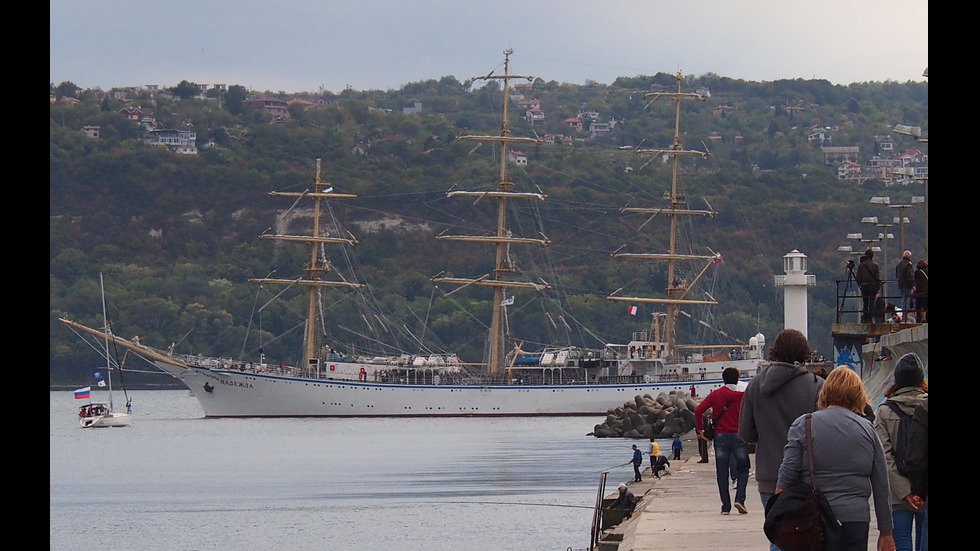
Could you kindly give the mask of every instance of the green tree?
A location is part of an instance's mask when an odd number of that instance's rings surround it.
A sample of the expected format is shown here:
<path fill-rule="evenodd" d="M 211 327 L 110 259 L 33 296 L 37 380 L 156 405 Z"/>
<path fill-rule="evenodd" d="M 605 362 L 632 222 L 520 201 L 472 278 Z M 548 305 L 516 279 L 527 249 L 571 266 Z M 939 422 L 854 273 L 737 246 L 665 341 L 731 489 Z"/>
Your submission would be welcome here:
<path fill-rule="evenodd" d="M 245 109 L 243 102 L 247 97 L 247 90 L 243 86 L 237 85 L 228 86 L 228 91 L 225 96 L 224 107 L 226 109 L 231 113 L 237 115 L 243 114 Z"/>
<path fill-rule="evenodd" d="M 73 83 L 69 81 L 64 81 L 55 88 L 54 92 L 58 99 L 62 98 L 67 97 L 75 98 L 77 93 L 78 87 Z"/>
<path fill-rule="evenodd" d="M 200 86 L 187 80 L 183 80 L 178 83 L 178 85 L 170 89 L 175 95 L 181 98 L 181 100 L 187 100 L 196 97 L 201 94 Z"/>

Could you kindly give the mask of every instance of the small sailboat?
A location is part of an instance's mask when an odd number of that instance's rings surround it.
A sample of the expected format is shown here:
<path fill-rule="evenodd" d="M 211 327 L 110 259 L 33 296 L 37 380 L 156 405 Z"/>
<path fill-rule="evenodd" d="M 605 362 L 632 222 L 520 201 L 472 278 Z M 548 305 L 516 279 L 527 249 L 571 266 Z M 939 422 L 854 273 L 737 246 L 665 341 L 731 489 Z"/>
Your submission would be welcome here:
<path fill-rule="evenodd" d="M 90 402 L 79 407 L 79 421 L 82 428 L 97 427 L 112 427 L 129 426 L 131 417 L 131 412 L 116 412 L 113 399 L 112 376 L 113 368 L 111 364 L 109 344 L 109 337 L 110 329 L 106 313 L 104 287 L 102 274 L 100 272 L 100 287 L 102 294 L 102 301 L 104 324 L 104 335 L 106 366 L 106 378 L 108 389 L 108 403 L 96 403 Z M 77 390 L 75 394 L 76 399 L 90 398 L 90 387 Z M 130 407 L 131 403 L 128 399 L 126 403 L 127 411 Z"/>

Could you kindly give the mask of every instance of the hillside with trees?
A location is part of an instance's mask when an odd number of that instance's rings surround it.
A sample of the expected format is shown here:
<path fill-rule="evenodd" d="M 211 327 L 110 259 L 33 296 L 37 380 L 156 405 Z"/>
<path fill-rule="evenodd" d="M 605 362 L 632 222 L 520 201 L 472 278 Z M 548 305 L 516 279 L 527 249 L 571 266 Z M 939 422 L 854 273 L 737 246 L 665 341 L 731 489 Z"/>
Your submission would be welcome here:
<path fill-rule="evenodd" d="M 492 270 L 491 252 L 436 240 L 439 233 L 486 233 L 494 215 L 480 204 L 446 198 L 448 188 L 482 189 L 496 184 L 496 147 L 457 139 L 461 134 L 494 135 L 500 132 L 501 91 L 496 81 L 471 83 L 449 76 L 394 89 L 294 95 L 265 92 L 288 103 L 287 118 L 243 107 L 245 99 L 259 94 L 237 85 L 209 90 L 185 81 L 170 90 L 169 99 L 143 90 L 79 91 L 70 83 L 51 84 L 50 131 L 50 383 L 86 385 L 100 357 L 57 320 L 61 316 L 101 328 L 100 272 L 104 273 L 110 320 L 117 334 L 183 353 L 295 362 L 303 337 L 286 314 L 301 307 L 290 295 L 263 311 L 259 328 L 256 309 L 275 298 L 246 279 L 271 273 L 299 275 L 308 251 L 287 252 L 259 238 L 291 204 L 268 196 L 270 191 L 310 188 L 316 159 L 322 159 L 322 179 L 358 199 L 336 206 L 335 214 L 359 241 L 352 254 L 374 300 L 419 335 L 478 363 L 490 293 L 446 293 L 428 281 L 438 272 L 472 275 Z M 888 186 L 878 178 L 856 184 L 838 179 L 836 165 L 824 165 L 820 147 L 807 139 L 815 127 L 829 129 L 835 146 L 859 146 L 863 163 L 877 152 L 877 137 L 891 135 L 897 151 L 928 146 L 891 130 L 898 123 L 929 128 L 927 83 L 871 82 L 840 86 L 822 80 L 744 81 L 708 74 L 685 79 L 684 91 L 711 90 L 708 100 L 682 103 L 681 140 L 687 149 L 710 150 L 711 158 L 683 161 L 681 179 L 690 208 L 713 208 L 720 215 L 696 222 L 696 242 L 724 255 L 713 276 L 712 294 L 720 303 L 708 323 L 713 330 L 744 340 L 760 331 L 771 340 L 783 325 L 782 289 L 773 285 L 784 255 L 795 249 L 804 253 L 818 284 L 809 291 L 809 340 L 821 355 L 831 356 L 830 324 L 835 321 L 836 281 L 846 279 L 846 254 L 837 251 L 848 233 L 878 231 L 860 222 L 863 216 L 892 217 L 893 211 L 868 201 L 884 194 L 897 204 L 922 194 L 922 185 Z M 675 74 L 620 78 L 610 85 L 575 85 L 537 79 L 522 97 L 539 101 L 547 120 L 532 127 L 516 100 L 510 102 L 510 132 L 517 136 L 567 136 L 571 143 L 541 143 L 524 148 L 527 166 L 511 165 L 510 174 L 518 191 L 543 191 L 549 198 L 513 216 L 534 221 L 525 233 L 543 232 L 552 243 L 544 252 L 518 260 L 554 286 L 548 297 L 519 294 L 509 322 L 525 347 L 570 343 L 591 347 L 623 340 L 649 323 L 650 308 L 635 317 L 606 296 L 627 284 L 661 296 L 667 281 L 662 267 L 612 259 L 609 254 L 623 246 L 662 253 L 668 249 L 661 220 L 649 221 L 620 213 L 626 204 L 660 207 L 671 180 L 669 165 L 633 154 L 635 148 L 669 147 L 674 135 L 672 106 L 643 97 L 652 88 L 674 89 Z M 198 155 L 185 155 L 143 143 L 145 128 L 119 113 L 134 104 L 152 110 L 157 128 L 195 131 Z M 339 299 L 326 302 L 332 316 L 350 332 L 335 334 L 338 345 L 349 343 L 362 320 Z M 906 213 L 905 246 L 921 257 L 924 243 L 924 217 L 920 205 Z M 530 321 L 537 302 L 561 301 L 567 317 L 547 323 Z M 593 136 L 586 116 L 579 132 L 562 122 L 583 113 L 595 113 L 612 131 Z M 884 272 L 890 279 L 900 252 L 894 227 Z M 170 382 L 169 376 L 126 376 L 151 383 Z M 97 140 L 81 131 L 86 126 L 100 127 Z M 722 104 L 736 108 L 719 116 L 713 110 Z M 130 358 L 126 367 L 149 368 Z"/>

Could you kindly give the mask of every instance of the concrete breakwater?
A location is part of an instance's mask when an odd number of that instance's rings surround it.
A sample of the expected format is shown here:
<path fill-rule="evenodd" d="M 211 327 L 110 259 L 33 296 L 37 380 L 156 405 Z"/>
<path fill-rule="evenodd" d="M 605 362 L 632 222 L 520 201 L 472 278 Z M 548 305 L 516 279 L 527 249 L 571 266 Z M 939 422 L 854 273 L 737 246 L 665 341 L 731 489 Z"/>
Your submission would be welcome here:
<path fill-rule="evenodd" d="M 591 434 L 598 438 L 608 437 L 645 439 L 660 438 L 671 438 L 675 434 L 686 434 L 695 428 L 695 419 L 694 412 L 702 397 L 691 397 L 687 392 L 676 391 L 662 392 L 655 398 L 648 394 L 636 395 L 633 401 L 626 402 L 621 406 L 608 410 L 604 422 L 596 425 Z"/>
<path fill-rule="evenodd" d="M 901 356 L 907 353 L 914 353 L 918 355 L 922 363 L 926 379 L 928 379 L 929 356 L 928 351 L 928 324 L 922 324 L 917 326 L 881 336 L 877 341 L 864 344 L 861 351 L 861 373 L 865 386 L 873 405 L 877 406 L 884 401 L 884 391 L 894 382 L 894 367 Z"/>

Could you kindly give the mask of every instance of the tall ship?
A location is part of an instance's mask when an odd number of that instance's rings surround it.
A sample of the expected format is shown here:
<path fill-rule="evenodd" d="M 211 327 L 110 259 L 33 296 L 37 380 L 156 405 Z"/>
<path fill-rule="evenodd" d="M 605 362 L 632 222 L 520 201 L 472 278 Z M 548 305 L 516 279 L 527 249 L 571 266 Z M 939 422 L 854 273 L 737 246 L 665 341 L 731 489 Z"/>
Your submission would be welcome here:
<path fill-rule="evenodd" d="M 552 287 L 546 280 L 519 280 L 512 250 L 518 247 L 547 247 L 551 242 L 543 235 L 525 238 L 508 219 L 511 203 L 547 201 L 545 192 L 520 190 L 508 175 L 508 151 L 517 144 L 541 142 L 536 138 L 512 136 L 508 118 L 508 104 L 514 81 L 533 82 L 534 77 L 510 73 L 510 50 L 504 51 L 503 72 L 473 78 L 498 81 L 502 89 L 502 115 L 499 135 L 462 135 L 458 139 L 493 145 L 498 166 L 495 187 L 473 191 L 450 188 L 446 199 L 468 199 L 491 211 L 486 218 L 497 222 L 482 235 L 440 234 L 436 239 L 492 248 L 494 259 L 491 272 L 473 277 L 458 277 L 441 271 L 430 279 L 434 285 L 451 293 L 492 292 L 484 359 L 467 363 L 452 353 L 396 353 L 366 356 L 324 344 L 326 319 L 322 314 L 322 293 L 330 288 L 358 291 L 366 284 L 338 276 L 326 253 L 328 247 L 353 245 L 357 239 L 324 223 L 332 201 L 356 200 L 356 195 L 340 192 L 321 180 L 319 159 L 312 189 L 269 195 L 307 203 L 312 211 L 310 230 L 304 234 L 264 233 L 261 238 L 306 248 L 309 254 L 301 275 L 289 278 L 266 277 L 249 279 L 253 283 L 306 292 L 302 361 L 296 366 L 265 361 L 264 354 L 250 360 L 205 357 L 179 353 L 174 346 L 158 348 L 61 318 L 62 322 L 83 336 L 104 337 L 142 357 L 184 383 L 209 417 L 470 417 L 600 415 L 638 395 L 677 391 L 705 394 L 722 385 L 721 372 L 727 367 L 739 367 L 746 378 L 753 376 L 763 359 L 764 339 L 759 334 L 744 344 L 724 346 L 724 354 L 715 348 L 675 345 L 675 327 L 681 306 L 706 302 L 689 297 L 693 285 L 681 282 L 668 286 L 666 299 L 624 296 L 618 291 L 607 297 L 612 300 L 666 305 L 666 313 L 653 314 L 651 325 L 635 331 L 627 342 L 590 348 L 564 345 L 525 351 L 523 342 L 509 336 L 508 306 L 514 305 L 514 293 L 548 293 Z M 673 180 L 667 209 L 626 208 L 622 210 L 670 217 L 670 250 L 664 254 L 634 254 L 617 251 L 614 256 L 667 261 L 671 282 L 678 262 L 707 260 L 706 271 L 720 256 L 681 255 L 675 248 L 676 218 L 713 212 L 686 210 L 677 190 L 677 166 L 681 158 L 695 153 L 682 149 L 679 138 L 680 101 L 700 95 L 682 93 L 679 73 L 676 92 L 653 94 L 677 102 L 674 144 L 663 150 L 637 150 L 636 154 L 660 156 L 673 164 Z"/>
<path fill-rule="evenodd" d="M 718 304 L 709 291 L 699 284 L 714 267 L 723 262 L 722 255 L 705 247 L 709 254 L 698 253 L 690 242 L 684 250 L 681 243 L 681 227 L 686 221 L 718 215 L 713 209 L 694 209 L 688 207 L 687 196 L 679 188 L 680 161 L 685 158 L 710 158 L 710 152 L 684 148 L 681 139 L 681 105 L 684 100 L 706 101 L 709 92 L 682 92 L 683 76 L 679 71 L 676 76 L 676 90 L 644 93 L 644 99 L 651 98 L 648 107 L 658 100 L 673 102 L 674 117 L 673 140 L 668 148 L 636 148 L 635 154 L 651 158 L 646 163 L 659 159 L 670 166 L 670 187 L 662 194 L 667 206 L 661 208 L 633 206 L 623 207 L 622 213 L 643 218 L 637 232 L 644 230 L 655 218 L 666 217 L 669 222 L 668 232 L 657 234 L 667 241 L 665 252 L 629 252 L 625 245 L 612 253 L 612 257 L 632 261 L 646 261 L 666 264 L 666 287 L 664 296 L 649 296 L 625 295 L 623 287 L 614 291 L 606 298 L 632 305 L 649 304 L 664 311 L 652 313 L 650 326 L 635 331 L 627 344 L 607 344 L 607 348 L 619 356 L 629 357 L 628 368 L 630 373 L 652 380 L 675 379 L 716 379 L 725 367 L 737 367 L 745 380 L 756 374 L 763 358 L 765 337 L 759 332 L 746 342 L 732 341 L 728 335 L 719 331 L 728 341 L 708 344 L 704 335 L 712 329 L 710 323 L 694 318 L 686 308 L 706 309 Z M 702 328 L 700 342 L 681 341 L 679 328 L 681 316 L 691 319 L 691 326 Z M 690 228 L 685 234 L 695 234 L 697 230 Z"/>

